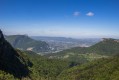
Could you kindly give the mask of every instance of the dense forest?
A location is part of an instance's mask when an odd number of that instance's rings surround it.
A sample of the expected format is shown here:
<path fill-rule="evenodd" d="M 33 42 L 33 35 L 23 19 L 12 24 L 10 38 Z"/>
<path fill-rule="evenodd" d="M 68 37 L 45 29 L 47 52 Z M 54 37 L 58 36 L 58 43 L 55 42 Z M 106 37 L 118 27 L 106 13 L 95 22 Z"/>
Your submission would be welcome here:
<path fill-rule="evenodd" d="M 31 51 L 22 51 L 18 49 L 14 49 L 5 39 L 2 33 L 2 31 L 0 31 L 0 74 L 0 80 L 119 80 L 119 56 L 119 49 L 118 51 L 119 45 L 119 41 L 115 39 L 105 39 L 102 41 L 90 47 L 86 48 L 85 47 L 81 48 L 82 47 L 74 48 L 62 51 L 57 53 L 45 55 L 46 56 L 41 56 Z"/>
<path fill-rule="evenodd" d="M 89 63 L 77 66 L 74 67 L 64 71 L 58 76 L 58 80 L 119 80 L 119 63 L 118 65 L 119 61 L 119 55 L 116 56 L 108 58 L 104 58 L 94 61 L 93 61 Z"/>
<path fill-rule="evenodd" d="M 24 80 L 28 79 L 27 80 L 31 79 L 36 80 L 56 80 L 56 77 L 64 70 L 72 67 L 76 65 L 77 65 L 77 64 L 70 62 L 61 60 L 53 59 L 48 59 L 37 54 L 33 52 L 28 51 L 24 52 L 19 50 L 17 50 L 17 53 L 19 53 L 26 63 L 25 64 L 26 66 L 27 64 L 27 70 L 28 68 L 29 72 L 28 74 L 24 76 L 24 75 L 19 77 L 13 74 L 15 74 L 14 72 L 12 73 L 7 72 L 3 70 L 0 70 L 1 74 L 0 72 L 0 79 L 5 80 L 13 80 L 20 79 Z M 24 64 L 24 63 L 23 61 L 22 64 Z M 19 70 L 14 70 L 17 71 Z M 18 75 L 20 75 L 19 73 Z"/>

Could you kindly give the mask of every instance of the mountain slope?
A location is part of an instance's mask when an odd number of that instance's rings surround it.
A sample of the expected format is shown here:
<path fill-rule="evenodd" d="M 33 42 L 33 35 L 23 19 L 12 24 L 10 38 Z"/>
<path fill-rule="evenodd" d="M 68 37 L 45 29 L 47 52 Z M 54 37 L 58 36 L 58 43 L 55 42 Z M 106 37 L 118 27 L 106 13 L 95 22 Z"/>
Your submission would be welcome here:
<path fill-rule="evenodd" d="M 29 75 L 29 71 L 27 65 L 27 61 L 25 61 L 25 60 L 22 56 L 20 52 L 18 52 L 12 48 L 12 46 L 5 40 L 1 30 L 0 31 L 0 70 L 4 71 L 13 75 L 16 77 L 20 78 L 25 77 Z"/>
<path fill-rule="evenodd" d="M 29 37 L 25 35 L 13 35 L 9 36 L 6 36 L 6 40 L 8 40 L 8 43 L 9 41 L 14 48 L 18 48 L 22 50 L 28 50 L 33 51 L 37 53 L 42 52 L 47 52 L 49 49 L 49 45 L 45 42 L 41 41 L 37 41 L 33 39 L 32 39 Z"/>
<path fill-rule="evenodd" d="M 62 60 L 53 59 L 49 59 L 36 54 L 37 55 L 29 54 L 29 52 L 26 52 L 30 60 L 33 64 L 33 65 L 30 69 L 31 73 L 30 74 L 31 79 L 34 80 L 56 80 L 56 78 L 62 71 L 71 67 L 75 66 L 75 64 L 73 64 L 73 63 Z"/>
<path fill-rule="evenodd" d="M 85 62 L 91 61 L 97 59 L 106 57 L 114 55 L 119 54 L 119 40 L 116 39 L 106 38 L 104 39 L 98 43 L 89 47 L 77 47 L 70 49 L 69 49 L 56 53 L 55 53 L 44 55 L 49 58 L 54 58 L 68 60 L 76 62 L 84 63 Z"/>
<path fill-rule="evenodd" d="M 118 65 L 119 61 L 119 55 L 117 55 L 117 56 L 104 59 L 105 58 L 101 59 L 98 59 L 100 60 L 93 61 L 89 63 L 74 67 L 64 71 L 59 75 L 58 80 L 119 80 L 119 63 Z"/>
<path fill-rule="evenodd" d="M 119 40 L 115 39 L 108 38 L 104 38 L 103 41 L 100 42 L 90 47 L 89 48 L 90 51 L 89 52 L 95 53 L 103 55 L 114 55 L 119 54 Z"/>
<path fill-rule="evenodd" d="M 74 48 L 73 48 L 61 51 L 62 52 L 48 54 L 44 55 L 46 57 L 53 59 L 62 59 L 68 61 L 74 62 L 83 63 L 88 62 L 87 58 L 83 55 L 86 55 L 86 49 L 88 48 L 82 47 L 76 47 Z"/>
<path fill-rule="evenodd" d="M 54 59 L 48 59 L 37 54 L 31 51 L 24 51 L 26 52 L 17 49 L 16 51 L 13 47 L 12 49 L 12 47 L 4 38 L 2 33 L 0 30 L 0 80 L 56 80 L 56 77 L 64 70 L 74 66 L 74 63 L 71 63 L 66 61 Z"/>

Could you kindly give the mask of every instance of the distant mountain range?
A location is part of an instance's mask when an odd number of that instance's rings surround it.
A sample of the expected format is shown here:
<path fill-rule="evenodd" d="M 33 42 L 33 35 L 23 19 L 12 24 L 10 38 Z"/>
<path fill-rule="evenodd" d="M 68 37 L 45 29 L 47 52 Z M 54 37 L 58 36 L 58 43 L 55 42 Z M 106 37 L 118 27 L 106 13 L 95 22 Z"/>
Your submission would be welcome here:
<path fill-rule="evenodd" d="M 63 50 L 68 49 L 75 47 L 88 47 L 100 41 L 102 39 L 75 39 L 71 38 L 59 37 L 45 37 L 41 36 L 43 37 L 34 36 L 30 37 L 26 35 L 8 35 L 10 36 L 5 36 L 6 40 L 15 48 L 17 48 L 23 50 L 33 51 L 37 53 L 43 54 L 46 53 L 53 53 L 51 52 L 55 53 Z"/>
<path fill-rule="evenodd" d="M 12 35 L 8 36 L 5 36 L 6 40 L 15 48 L 21 49 L 22 50 L 26 50 L 33 51 L 37 53 L 39 53 L 42 52 L 40 53 L 44 52 L 48 52 L 50 49 L 48 44 L 44 41 L 39 41 L 41 40 L 38 41 L 33 39 L 26 35 Z"/>
<path fill-rule="evenodd" d="M 77 39 L 72 38 L 60 37 L 52 37 L 38 36 L 30 36 L 34 39 L 37 40 L 41 40 L 47 42 L 52 50 L 52 52 L 58 52 L 63 50 L 68 49 L 75 47 L 88 47 L 99 42 L 100 41 L 102 40 L 98 38 L 91 38 Z"/>

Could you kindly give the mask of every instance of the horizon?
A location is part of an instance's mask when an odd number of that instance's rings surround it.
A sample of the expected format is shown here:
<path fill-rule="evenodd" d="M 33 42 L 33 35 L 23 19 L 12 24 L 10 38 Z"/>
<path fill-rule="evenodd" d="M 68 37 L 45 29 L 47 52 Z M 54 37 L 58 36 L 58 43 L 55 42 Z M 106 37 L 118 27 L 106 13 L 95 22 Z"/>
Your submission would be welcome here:
<path fill-rule="evenodd" d="M 119 9 L 118 11 L 119 5 L 118 6 L 119 2 L 118 0 L 56 0 L 31 0 L 0 0 L 0 12 L 1 10 L 0 17 L 0 29 L 7 35 L 15 35 L 19 34 L 21 35 L 25 34 L 31 36 L 41 36 L 56 37 L 60 37 L 79 38 L 119 38 L 119 31 L 118 33 L 119 27 L 119 22 L 118 24 L 119 18 Z"/>
<path fill-rule="evenodd" d="M 8 35 L 4 34 L 5 33 L 1 30 L 2 31 L 4 36 L 27 36 L 31 38 L 36 37 L 44 37 L 48 38 L 46 37 L 51 38 L 63 38 L 76 39 L 105 39 L 103 38 L 110 39 L 119 39 L 118 37 L 71 37 L 59 36 L 41 36 L 43 35 L 39 36 L 31 36 L 27 34 L 12 34 Z"/>

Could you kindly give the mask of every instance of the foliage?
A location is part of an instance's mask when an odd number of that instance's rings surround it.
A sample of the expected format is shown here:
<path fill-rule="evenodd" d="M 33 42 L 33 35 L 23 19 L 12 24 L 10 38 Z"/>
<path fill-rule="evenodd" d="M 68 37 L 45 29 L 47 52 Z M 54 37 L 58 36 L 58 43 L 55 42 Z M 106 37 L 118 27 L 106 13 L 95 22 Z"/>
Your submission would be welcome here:
<path fill-rule="evenodd" d="M 103 55 L 108 55 L 109 56 L 119 54 L 119 40 L 113 39 L 112 39 L 108 38 L 110 39 L 105 39 L 102 41 L 90 47 L 89 48 L 89 52 L 95 53 Z"/>
<path fill-rule="evenodd" d="M 119 61 L 119 56 L 114 56 L 116 57 L 104 58 L 100 59 L 95 61 L 93 61 L 89 63 L 84 64 L 79 66 L 74 67 L 64 71 L 58 76 L 58 80 L 118 80 L 119 78 L 119 63 L 118 65 Z"/>
<path fill-rule="evenodd" d="M 105 40 L 92 46 L 88 48 L 75 48 L 63 51 L 56 54 L 50 54 L 50 56 L 49 58 L 41 56 L 33 52 L 27 51 L 21 51 L 17 49 L 15 51 L 13 47 L 4 39 L 3 34 L 1 38 L 0 36 L 0 76 L 0 80 L 119 80 L 119 57 L 118 55 L 113 57 L 106 57 L 108 56 L 118 54 L 119 52 L 118 47 L 119 49 L 119 43 L 113 39 L 111 39 Z M 95 57 L 96 59 L 92 61 L 91 59 L 94 59 Z M 90 61 L 92 62 L 87 62 Z M 86 64 L 81 64 L 84 63 Z M 55 58 L 56 56 L 56 60 Z"/>
<path fill-rule="evenodd" d="M 46 57 L 51 58 L 55 58 L 72 61 L 81 63 L 85 63 L 96 59 L 103 58 L 110 56 L 112 56 L 118 54 L 119 54 L 119 40 L 113 39 L 112 39 L 108 38 L 110 39 L 105 39 L 102 41 L 92 46 L 88 47 L 77 47 L 70 49 L 65 50 L 57 53 L 53 53 L 45 55 Z"/>
<path fill-rule="evenodd" d="M 33 65 L 33 67 L 29 68 L 31 71 L 30 75 L 33 80 L 55 80 L 58 75 L 64 70 L 70 67 L 71 63 L 70 63 L 66 61 L 55 59 L 48 59 L 39 55 L 35 54 L 33 57 L 33 54 L 28 54 L 27 52 L 27 54 L 29 57 L 30 61 L 32 61 Z"/>

